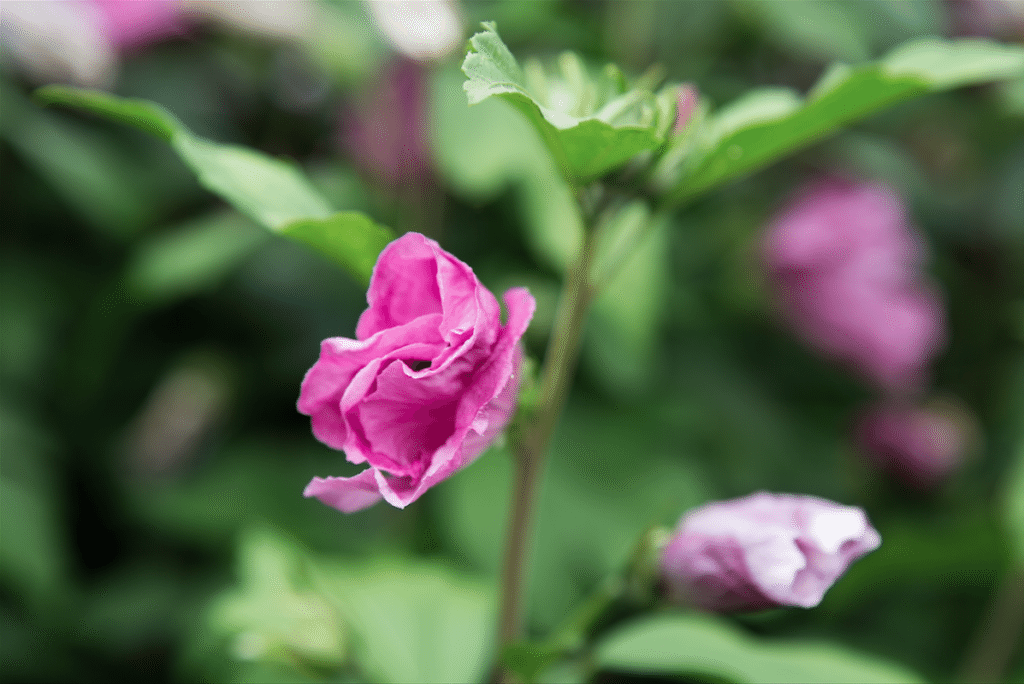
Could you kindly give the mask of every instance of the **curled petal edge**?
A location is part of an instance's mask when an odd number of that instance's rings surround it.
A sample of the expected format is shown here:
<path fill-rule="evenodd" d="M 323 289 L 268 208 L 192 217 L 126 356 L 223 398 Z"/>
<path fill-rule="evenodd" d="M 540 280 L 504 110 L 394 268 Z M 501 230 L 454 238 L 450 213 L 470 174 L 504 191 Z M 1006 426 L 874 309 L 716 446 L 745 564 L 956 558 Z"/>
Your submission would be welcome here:
<path fill-rule="evenodd" d="M 378 485 L 374 468 L 368 468 L 355 476 L 346 478 L 342 477 L 313 478 L 304 490 L 303 495 L 308 498 L 315 497 L 323 503 L 346 513 L 350 513 L 365 509 L 375 504 L 383 498 Z"/>

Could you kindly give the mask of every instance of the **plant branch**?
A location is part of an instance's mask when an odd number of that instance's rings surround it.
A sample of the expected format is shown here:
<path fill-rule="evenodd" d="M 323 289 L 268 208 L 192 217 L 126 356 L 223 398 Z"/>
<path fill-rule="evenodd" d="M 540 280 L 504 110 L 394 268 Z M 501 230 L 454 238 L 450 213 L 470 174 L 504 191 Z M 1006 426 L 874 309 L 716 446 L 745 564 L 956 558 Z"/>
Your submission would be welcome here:
<path fill-rule="evenodd" d="M 1010 568 L 994 594 L 975 635 L 967 650 L 967 654 L 960 669 L 959 680 L 966 683 L 983 682 L 996 682 L 1002 679 L 1020 643 L 1019 639 L 1024 631 L 1024 567 L 1018 566 Z"/>
<path fill-rule="evenodd" d="M 580 348 L 587 312 L 595 294 L 590 275 L 595 248 L 594 225 L 604 211 L 604 201 L 598 201 L 588 206 L 588 202 L 581 201 L 587 226 L 585 242 L 569 270 L 561 295 L 549 344 L 541 374 L 539 400 L 533 419 L 512 446 L 515 457 L 515 472 L 502 581 L 501 607 L 499 617 L 499 648 L 521 639 L 523 631 L 525 595 L 525 573 L 528 563 L 528 547 L 540 476 L 543 470 L 546 451 L 568 395 Z"/>

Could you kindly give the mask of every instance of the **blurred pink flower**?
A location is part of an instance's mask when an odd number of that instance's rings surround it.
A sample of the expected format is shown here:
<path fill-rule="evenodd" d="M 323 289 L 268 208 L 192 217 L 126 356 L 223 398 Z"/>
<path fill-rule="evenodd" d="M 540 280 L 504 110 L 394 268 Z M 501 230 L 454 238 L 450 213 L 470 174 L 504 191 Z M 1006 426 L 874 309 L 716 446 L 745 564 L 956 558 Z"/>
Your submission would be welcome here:
<path fill-rule="evenodd" d="M 864 413 L 859 420 L 856 431 L 859 444 L 869 457 L 882 468 L 892 473 L 908 484 L 921 488 L 933 487 L 962 463 L 974 435 L 973 421 L 966 409 L 947 401 L 923 406 L 886 402 L 879 403 Z"/>
<path fill-rule="evenodd" d="M 512 288 L 503 295 L 509 321 L 502 327 L 498 302 L 468 266 L 419 233 L 409 233 L 387 245 L 378 258 L 367 295 L 369 308 L 359 317 L 355 340 L 339 337 L 323 341 L 320 358 L 303 379 L 297 410 L 311 417 L 314 436 L 327 445 L 344 451 L 350 463 L 367 463 L 370 467 L 354 477 L 315 477 L 303 493 L 347 513 L 370 506 L 382 498 L 400 509 L 419 498 L 426 490 L 472 462 L 503 429 L 514 411 L 522 353 L 519 341 L 533 315 L 536 301 L 524 288 Z"/>
<path fill-rule="evenodd" d="M 183 33 L 188 24 L 183 12 L 184 6 L 180 0 L 88 0 L 98 8 L 102 30 L 115 47 L 122 50 L 139 48 Z"/>
<path fill-rule="evenodd" d="M 886 391 L 904 393 L 918 389 L 926 379 L 928 364 L 941 347 L 945 337 L 943 309 L 936 289 L 919 271 L 924 251 L 920 239 L 908 220 L 902 201 L 892 189 L 879 184 L 857 185 L 830 178 L 805 187 L 771 224 L 764 239 L 764 253 L 782 314 L 809 345 L 853 367 Z"/>
<path fill-rule="evenodd" d="M 953 32 L 959 35 L 985 36 L 1010 40 L 1017 39 L 1024 39 L 1024 0 L 947 0 Z"/>
<path fill-rule="evenodd" d="M 697 88 L 691 83 L 685 83 L 678 87 L 677 96 L 677 108 L 676 119 L 673 129 L 673 134 L 677 134 L 685 130 L 690 120 L 697 105 L 699 94 Z"/>
<path fill-rule="evenodd" d="M 757 610 L 781 606 L 814 607 L 853 561 L 878 547 L 882 540 L 861 509 L 810 496 L 759 492 L 742 498 L 707 504 L 691 511 L 683 517 L 661 556 L 661 573 L 669 597 L 674 601 L 712 611 L 725 612 Z"/>
<path fill-rule="evenodd" d="M 0 47 L 10 54 L 21 71 L 36 83 L 67 82 L 85 86 L 107 88 L 114 83 L 122 53 L 141 48 L 156 42 L 184 34 L 198 21 L 211 21 L 223 27 L 266 38 L 302 40 L 316 22 L 319 4 L 306 0 L 273 1 L 269 0 L 57 0 L 13 1 L 0 2 Z"/>
<path fill-rule="evenodd" d="M 345 117 L 343 128 L 343 139 L 347 148 L 360 165 L 377 178 L 390 183 L 420 180 L 430 172 L 431 160 L 427 139 L 426 74 L 424 66 L 409 60 L 399 60 L 388 65 L 383 69 L 380 77 L 358 101 L 350 115 Z"/>

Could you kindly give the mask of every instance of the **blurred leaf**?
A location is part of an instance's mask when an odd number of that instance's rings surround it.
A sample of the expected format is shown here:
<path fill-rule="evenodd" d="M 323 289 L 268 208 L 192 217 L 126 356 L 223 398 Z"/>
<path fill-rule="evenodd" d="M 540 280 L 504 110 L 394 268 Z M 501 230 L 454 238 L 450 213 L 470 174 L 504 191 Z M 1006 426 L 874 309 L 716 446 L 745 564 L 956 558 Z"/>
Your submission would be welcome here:
<path fill-rule="evenodd" d="M 1019 567 L 1024 567 L 1024 434 L 1018 434 L 1014 461 L 1011 466 L 1005 485 L 1004 519 L 1009 532 Z M 1021 420 L 1024 426 L 1024 415 Z"/>
<path fill-rule="evenodd" d="M 132 255 L 125 274 L 126 285 L 132 294 L 147 299 L 165 301 L 199 293 L 216 285 L 267 238 L 267 234 L 245 217 L 234 212 L 219 212 L 187 223 L 143 242 Z"/>
<path fill-rule="evenodd" d="M 336 82 L 344 84 L 356 82 L 366 77 L 380 64 L 388 48 L 368 13 L 360 4 L 343 2 L 331 2 L 318 5 L 317 20 L 309 29 L 301 46 L 310 59 L 331 75 Z"/>
<path fill-rule="evenodd" d="M 763 26 L 767 36 L 782 43 L 786 47 L 816 58 L 825 58 L 861 61 L 871 57 L 870 50 L 861 15 L 857 10 L 857 3 L 813 0 L 787 0 L 783 2 L 759 0 L 744 0 L 735 4 L 742 10 L 750 14 Z"/>
<path fill-rule="evenodd" d="M 0 535 L 4 539 L 0 549 L 0 574 L 34 607 L 50 603 L 58 599 L 66 581 L 66 558 L 63 535 L 56 509 L 56 500 L 52 493 L 23 484 L 5 477 L 0 477 Z"/>
<path fill-rule="evenodd" d="M 490 660 L 493 624 L 493 590 L 488 586 L 458 574 L 438 563 L 413 563 L 397 559 L 382 559 L 370 564 L 358 566 L 339 563 L 319 565 L 316 569 L 317 587 L 334 602 L 357 638 L 356 654 L 361 670 L 374 675 L 378 681 L 399 683 L 410 682 L 439 683 L 481 681 Z"/>
<path fill-rule="evenodd" d="M 38 264 L 12 256 L 0 262 L 0 371 L 0 381 L 8 392 L 16 385 L 19 390 L 34 393 L 41 389 L 42 382 L 53 368 L 49 363 L 53 349 L 58 343 L 57 331 L 64 316 L 66 303 L 51 277 Z"/>
<path fill-rule="evenodd" d="M 202 185 L 266 228 L 313 246 L 345 267 L 358 279 L 367 282 L 377 255 L 387 241 L 388 231 L 357 212 L 342 212 L 334 215 L 328 203 L 293 163 L 273 158 L 246 147 L 215 143 L 195 136 L 162 107 L 147 101 L 122 98 L 100 92 L 53 85 L 40 88 L 35 96 L 45 103 L 76 107 L 141 129 L 167 141 L 194 172 Z"/>
<path fill-rule="evenodd" d="M 78 108 L 117 122 L 131 126 L 170 143 L 181 127 L 180 122 L 162 107 L 154 103 L 138 99 L 121 98 L 102 91 L 76 88 L 59 85 L 50 85 L 36 90 L 35 97 L 45 105 L 59 104 Z"/>
<path fill-rule="evenodd" d="M 0 474 L 0 577 L 19 594 L 29 607 L 36 610 L 53 607 L 67 597 L 69 577 L 69 555 L 58 495 L 48 457 L 51 446 L 43 430 L 19 410 L 0 404 L 0 452 L 2 456 Z"/>
<path fill-rule="evenodd" d="M 152 220 L 155 214 L 153 203 L 138 181 L 138 161 L 122 153 L 96 132 L 74 122 L 47 113 L 34 106 L 4 80 L 0 80 L 0 108 L 3 112 L 0 134 L 17 152 L 27 165 L 31 167 L 92 227 L 104 234 L 119 238 L 127 237 Z"/>
<path fill-rule="evenodd" d="M 546 670 L 563 657 L 566 649 L 560 645 L 548 643 L 521 642 L 511 644 L 503 648 L 501 658 L 502 665 L 514 673 L 523 681 L 529 683 L 535 682 L 538 674 Z"/>
<path fill-rule="evenodd" d="M 484 31 L 476 33 L 470 40 L 470 49 L 463 64 L 463 70 L 468 78 L 464 85 L 470 105 L 477 104 L 491 96 L 501 97 L 522 114 L 533 125 L 570 184 L 582 184 L 616 168 L 638 153 L 656 148 L 663 143 L 674 112 L 674 102 L 659 102 L 650 91 L 639 89 L 627 90 L 623 76 L 610 64 L 596 81 L 590 78 L 576 54 L 564 53 L 560 61 L 561 75 L 548 77 L 537 68 L 531 71 L 529 79 L 498 35 L 494 24 L 484 22 Z"/>
<path fill-rule="evenodd" d="M 207 620 L 214 633 L 231 639 L 230 650 L 236 659 L 243 662 L 281 663 L 309 667 L 335 668 L 345 660 L 347 650 L 344 624 L 329 601 L 311 588 L 307 558 L 299 547 L 276 533 L 261 529 L 244 532 L 239 544 L 237 566 L 241 585 L 222 594 L 208 607 Z"/>
<path fill-rule="evenodd" d="M 379 254 L 394 237 L 388 229 L 375 223 L 367 215 L 354 211 L 342 211 L 323 219 L 298 220 L 288 224 L 281 230 L 282 234 L 307 245 L 334 261 L 343 264 L 351 273 L 360 275 L 364 281 L 368 281 Z"/>
<path fill-rule="evenodd" d="M 668 231 L 664 221 L 649 226 L 652 218 L 644 203 L 636 202 L 624 208 L 608 231 L 620 235 L 619 244 L 608 246 L 608 253 L 615 256 L 628 255 L 622 262 L 605 264 L 611 278 L 603 287 L 593 305 L 593 315 L 589 322 L 584 352 L 593 377 L 617 396 L 640 396 L 654 373 L 654 362 L 668 287 Z"/>
<path fill-rule="evenodd" d="M 642 618 L 616 629 L 601 640 L 593 656 L 597 668 L 635 673 L 666 675 L 710 676 L 734 682 L 765 683 L 823 683 L 892 684 L 899 682 L 921 682 L 921 678 L 900 666 L 833 644 L 765 641 L 746 635 L 726 620 L 708 615 L 667 613 Z"/>
<path fill-rule="evenodd" d="M 931 92 L 1008 78 L 1024 71 L 1024 48 L 975 39 L 952 41 L 924 39 L 900 47 L 879 62 L 853 67 L 843 64 L 833 65 L 804 99 L 785 89 L 766 88 L 753 91 L 707 118 L 703 136 L 681 168 L 657 170 L 658 175 L 667 186 L 670 202 L 681 202 L 733 178 L 761 168 L 796 150 L 828 135 L 842 126 L 900 102 Z"/>
<path fill-rule="evenodd" d="M 265 435 L 230 445 L 214 453 L 189 475 L 173 481 L 136 480 L 127 492 L 131 499 L 135 516 L 162 533 L 210 548 L 221 548 L 237 537 L 245 526 L 260 522 L 291 531 L 304 543 L 320 548 L 363 551 L 376 540 L 380 524 L 387 513 L 385 507 L 377 507 L 359 516 L 339 516 L 335 510 L 300 495 L 313 473 L 328 473 L 345 476 L 358 472 L 358 468 L 343 461 L 340 454 L 314 442 L 305 432 L 292 440 L 279 441 Z"/>
<path fill-rule="evenodd" d="M 294 164 L 285 160 L 273 159 L 250 148 L 218 144 L 195 137 L 180 127 L 170 142 L 182 158 L 196 173 L 200 183 L 261 224 L 273 230 L 281 230 L 290 223 L 298 220 L 327 218 L 332 211 L 324 198 L 312 187 Z"/>

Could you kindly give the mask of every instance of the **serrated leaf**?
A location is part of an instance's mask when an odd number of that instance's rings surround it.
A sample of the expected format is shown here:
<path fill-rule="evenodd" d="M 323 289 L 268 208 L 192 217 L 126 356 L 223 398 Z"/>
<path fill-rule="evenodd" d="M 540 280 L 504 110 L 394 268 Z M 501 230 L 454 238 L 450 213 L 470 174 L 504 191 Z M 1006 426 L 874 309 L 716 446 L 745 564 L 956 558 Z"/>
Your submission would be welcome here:
<path fill-rule="evenodd" d="M 436 71 L 431 84 L 431 111 L 433 151 L 438 170 L 455 192 L 475 203 L 492 201 L 509 187 L 515 189 L 523 221 L 527 243 L 540 261 L 556 271 L 564 272 L 583 242 L 583 230 L 577 203 L 569 186 L 563 179 L 542 142 L 533 136 L 530 124 L 499 100 L 488 100 L 471 109 L 462 99 L 450 97 L 451 89 L 464 81 L 464 76 L 455 69 Z"/>
<path fill-rule="evenodd" d="M 690 155 L 679 167 L 659 169 L 656 173 L 659 184 L 667 189 L 669 203 L 679 203 L 732 179 L 761 168 L 836 131 L 843 126 L 898 103 L 932 92 L 1004 79 L 1024 74 L 1024 48 L 976 39 L 951 40 L 925 39 L 900 47 L 878 62 L 852 67 L 841 64 L 833 65 L 804 99 L 784 89 L 768 88 L 756 90 L 707 118 L 702 140 L 697 141 Z"/>
<path fill-rule="evenodd" d="M 641 618 L 613 631 L 596 646 L 594 660 L 597 668 L 624 672 L 666 675 L 709 676 L 735 682 L 752 683 L 824 683 L 890 684 L 922 681 L 920 677 L 898 665 L 831 643 L 785 642 L 761 640 L 745 634 L 725 620 L 714 616 L 671 613 Z"/>
<path fill-rule="evenodd" d="M 473 105 L 493 96 L 503 99 L 515 108 L 533 125 L 568 181 L 573 184 L 581 184 L 594 179 L 623 164 L 634 155 L 658 147 L 664 142 L 670 116 L 651 93 L 641 89 L 625 91 L 623 80 L 615 67 L 605 70 L 595 82 L 586 74 L 578 57 L 568 52 L 560 59 L 561 77 L 549 76 L 531 64 L 529 79 L 499 36 L 493 23 L 484 23 L 484 30 L 470 38 L 470 49 L 463 64 L 463 71 L 468 78 L 464 85 L 469 103 Z"/>
<path fill-rule="evenodd" d="M 172 114 L 157 104 L 143 100 L 123 98 L 102 92 L 52 85 L 37 90 L 36 96 L 41 102 L 73 107 L 133 126 L 167 141 L 196 175 L 201 184 L 264 227 L 313 247 L 346 268 L 361 281 L 367 282 L 379 252 L 392 237 L 389 231 L 358 212 L 336 212 L 293 162 L 273 158 L 248 147 L 217 143 L 195 136 Z"/>

